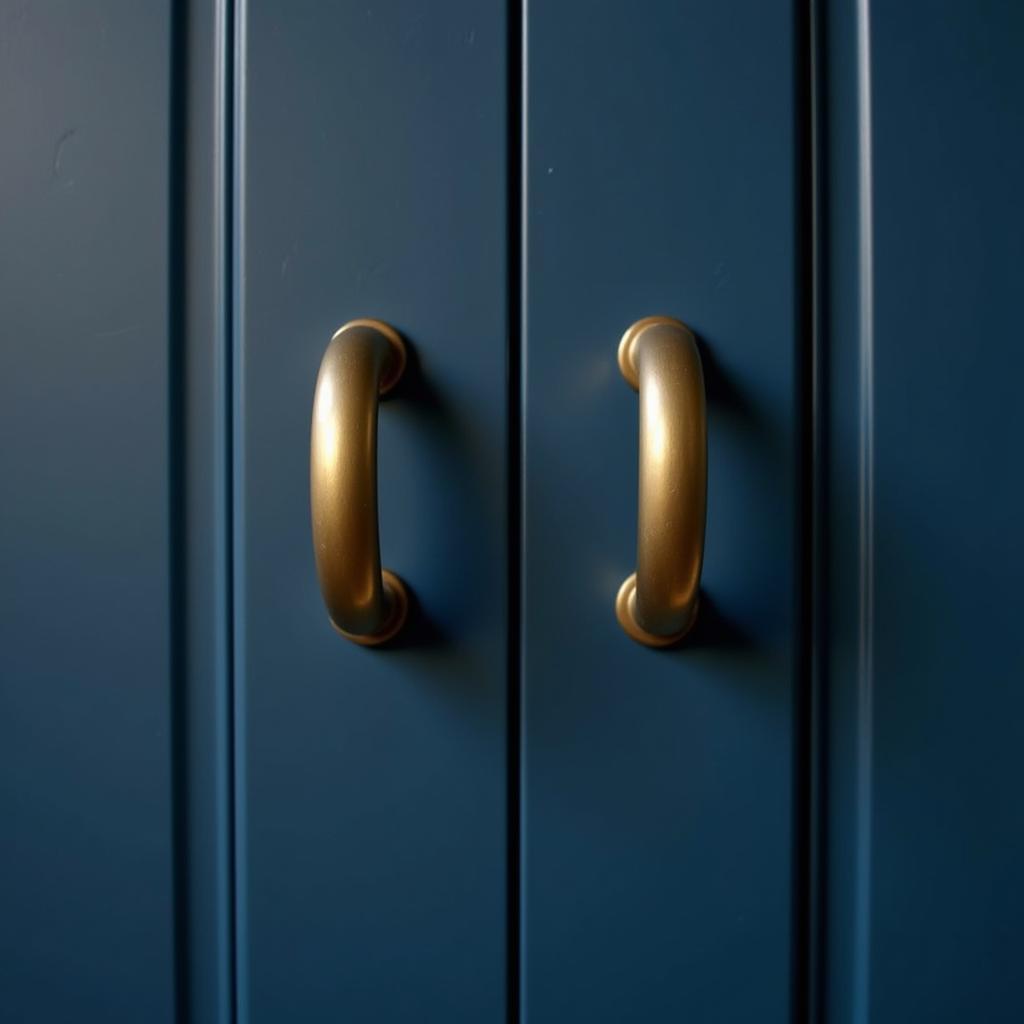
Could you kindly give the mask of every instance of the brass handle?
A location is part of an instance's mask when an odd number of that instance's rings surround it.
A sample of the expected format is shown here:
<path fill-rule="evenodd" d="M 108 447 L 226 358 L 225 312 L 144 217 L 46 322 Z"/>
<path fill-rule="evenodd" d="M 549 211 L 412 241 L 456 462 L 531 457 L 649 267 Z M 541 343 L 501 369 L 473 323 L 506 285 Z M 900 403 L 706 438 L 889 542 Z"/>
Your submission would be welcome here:
<path fill-rule="evenodd" d="M 619 368 L 629 384 L 639 392 L 640 415 L 637 571 L 625 580 L 617 594 L 616 609 L 619 622 L 630 638 L 650 646 L 666 646 L 679 640 L 689 631 L 697 615 L 705 533 L 707 479 L 706 402 L 701 361 L 693 334 L 681 321 L 666 317 L 648 317 L 630 326 L 621 340 L 618 352 Z"/>
<path fill-rule="evenodd" d="M 332 623 L 344 637 L 363 645 L 377 645 L 393 637 L 403 625 L 408 609 L 407 589 L 396 575 L 381 568 L 377 503 L 377 429 L 378 399 L 396 385 L 406 365 L 406 350 L 402 338 L 393 328 L 377 320 L 359 319 L 338 328 L 324 354 L 316 382 L 311 433 L 310 480 L 313 541 L 320 589 Z"/>

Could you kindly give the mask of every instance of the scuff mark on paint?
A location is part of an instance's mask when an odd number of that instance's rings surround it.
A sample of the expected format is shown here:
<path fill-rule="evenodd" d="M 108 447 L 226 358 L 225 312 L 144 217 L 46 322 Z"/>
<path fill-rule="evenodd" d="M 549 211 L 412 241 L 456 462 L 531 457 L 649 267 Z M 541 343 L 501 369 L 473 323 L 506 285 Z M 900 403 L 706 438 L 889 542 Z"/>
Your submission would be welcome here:
<path fill-rule="evenodd" d="M 64 178 L 62 164 L 65 148 L 69 142 L 77 134 L 77 129 L 73 127 L 65 131 L 57 140 L 54 148 L 54 152 L 52 164 L 52 174 L 53 178 L 61 181 L 63 187 L 70 187 L 74 182 L 74 178 Z"/>

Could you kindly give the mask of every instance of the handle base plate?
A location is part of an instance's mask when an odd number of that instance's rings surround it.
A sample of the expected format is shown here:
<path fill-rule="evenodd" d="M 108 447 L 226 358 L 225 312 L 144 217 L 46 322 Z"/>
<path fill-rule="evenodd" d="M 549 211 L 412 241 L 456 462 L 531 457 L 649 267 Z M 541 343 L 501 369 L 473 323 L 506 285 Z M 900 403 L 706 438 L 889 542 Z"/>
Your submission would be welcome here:
<path fill-rule="evenodd" d="M 620 372 L 630 386 L 636 392 L 639 388 L 639 375 L 635 360 L 635 344 L 640 335 L 649 327 L 662 325 L 680 329 L 692 339 L 692 333 L 688 327 L 676 318 L 662 315 L 656 315 L 643 318 L 632 324 L 623 335 L 618 346 L 617 357 Z"/>
<path fill-rule="evenodd" d="M 376 646 L 384 644 L 391 639 L 400 631 L 406 620 L 409 608 L 409 598 L 407 589 L 401 578 L 386 568 L 381 570 L 385 598 L 388 604 L 388 613 L 380 629 L 371 634 L 355 634 L 344 630 L 331 619 L 331 623 L 337 632 L 347 639 L 362 646 Z"/>
<path fill-rule="evenodd" d="M 370 328 L 382 335 L 389 345 L 391 350 L 390 358 L 383 370 L 379 384 L 379 394 L 382 398 L 391 391 L 402 377 L 407 363 L 407 350 L 404 340 L 395 328 L 385 322 L 372 318 L 359 318 L 347 322 L 337 329 L 332 336 L 332 342 L 351 328 L 362 327 Z"/>
<path fill-rule="evenodd" d="M 646 646 L 657 647 L 667 647 L 677 643 L 688 633 L 696 621 L 700 598 L 694 601 L 685 625 L 681 630 L 669 635 L 660 635 L 651 633 L 643 628 L 637 621 L 635 615 L 636 573 L 632 573 L 620 586 L 615 603 L 616 613 L 619 624 L 631 639 Z"/>

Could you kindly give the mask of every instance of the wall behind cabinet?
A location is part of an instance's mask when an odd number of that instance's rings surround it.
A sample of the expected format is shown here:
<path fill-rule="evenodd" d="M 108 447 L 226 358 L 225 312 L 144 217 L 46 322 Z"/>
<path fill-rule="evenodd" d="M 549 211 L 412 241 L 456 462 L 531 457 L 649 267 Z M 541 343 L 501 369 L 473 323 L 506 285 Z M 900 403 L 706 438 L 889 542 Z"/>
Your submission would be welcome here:
<path fill-rule="evenodd" d="M 171 1022 L 175 1013 L 171 691 L 171 456 L 170 129 L 171 19 L 170 4 L 4 4 L 0 5 L 0 136 L 4 141 L 0 210 L 0 279 L 3 289 L 0 358 L 0 535 L 0 977 L 0 1016 L 13 1021 Z"/>

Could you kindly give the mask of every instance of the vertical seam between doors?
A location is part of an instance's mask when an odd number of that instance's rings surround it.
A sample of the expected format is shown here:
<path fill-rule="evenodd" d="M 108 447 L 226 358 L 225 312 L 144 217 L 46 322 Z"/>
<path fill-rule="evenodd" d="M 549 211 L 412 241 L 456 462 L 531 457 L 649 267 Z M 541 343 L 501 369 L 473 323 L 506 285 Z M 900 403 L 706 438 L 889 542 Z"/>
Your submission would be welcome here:
<path fill-rule="evenodd" d="M 221 733 L 224 749 L 221 802 L 224 809 L 222 838 L 223 860 L 220 866 L 227 903 L 223 919 L 224 954 L 227 971 L 224 1014 L 231 1023 L 237 1020 L 237 908 L 235 792 L 235 692 L 234 481 L 234 289 L 236 248 L 234 194 L 235 162 L 234 113 L 237 100 L 234 81 L 235 29 L 233 0 L 216 0 L 216 92 L 215 133 L 218 145 L 216 168 L 217 294 L 218 329 L 217 346 L 217 372 L 222 411 L 218 424 L 221 432 L 219 452 L 221 462 L 219 470 L 222 535 L 219 540 L 223 620 L 225 624 L 221 661 L 224 681 L 220 697 Z"/>
<path fill-rule="evenodd" d="M 186 591 L 185 549 L 187 421 L 185 330 L 186 316 L 186 213 L 188 73 L 188 8 L 184 0 L 175 0 L 169 9 L 169 55 L 168 278 L 168 437 L 168 532 L 170 737 L 172 856 L 172 895 L 174 1020 L 186 1024 L 189 1017 L 191 976 L 188 960 L 188 935 L 190 923 L 189 864 L 190 829 L 188 799 L 188 735 Z"/>
<path fill-rule="evenodd" d="M 794 717 L 793 722 L 793 808 L 791 1014 L 794 1024 L 810 1021 L 814 979 L 815 907 L 815 755 L 816 751 L 814 673 L 815 627 L 815 469 L 815 264 L 813 32 L 813 0 L 796 0 L 792 9 L 793 38 L 794 224 L 795 254 L 794 320 L 796 327 L 796 350 L 794 364 L 795 453 L 796 478 L 794 551 L 796 556 Z"/>
<path fill-rule="evenodd" d="M 522 843 L 523 821 L 522 794 L 522 637 L 523 491 L 523 336 L 523 221 L 525 181 L 523 164 L 524 12 L 524 0 L 508 0 L 506 27 L 506 108 L 507 269 L 506 275 L 508 332 L 507 343 L 507 384 L 508 506 L 507 529 L 508 612 L 507 788 L 508 810 L 507 826 L 506 1001 L 508 1024 L 519 1024 L 522 1012 Z"/>
<path fill-rule="evenodd" d="M 858 374 L 859 378 L 858 439 L 859 504 L 858 513 L 858 617 L 859 623 L 857 685 L 857 840 L 856 865 L 854 1021 L 867 1023 L 869 1019 L 870 949 L 870 877 L 872 802 L 873 704 L 874 521 L 874 344 L 872 145 L 870 37 L 869 0 L 856 0 L 858 158 Z"/>
<path fill-rule="evenodd" d="M 804 597 L 803 617 L 805 670 L 803 680 L 801 728 L 803 787 L 801 851 L 796 859 L 804 874 L 796 882 L 802 890 L 799 926 L 802 930 L 801 965 L 794 1008 L 797 1021 L 822 1021 L 826 930 L 826 847 L 825 824 L 827 697 L 826 655 L 828 620 L 827 595 L 827 350 L 824 332 L 827 281 L 824 260 L 826 250 L 824 134 L 823 47 L 823 7 L 819 0 L 806 0 L 799 39 L 802 54 L 800 99 L 803 133 L 801 148 L 803 195 L 800 212 L 803 219 L 801 274 L 804 290 L 802 306 L 805 346 L 802 373 L 802 450 L 804 519 L 801 530 Z"/>
<path fill-rule="evenodd" d="M 228 521 L 231 533 L 228 546 L 229 620 L 231 624 L 229 705 L 230 709 L 230 830 L 232 990 L 232 1024 L 248 1020 L 245 873 L 244 668 L 244 625 L 241 596 L 244 592 L 244 485 L 243 381 L 244 351 L 244 275 L 241 270 L 244 252 L 245 39 L 246 0 L 225 0 L 224 46 L 225 62 L 223 80 L 225 121 L 223 129 L 226 151 L 223 167 L 225 186 L 225 247 L 226 327 L 229 356 L 226 362 L 226 457 L 228 461 Z"/>
<path fill-rule="evenodd" d="M 794 1020 L 812 1022 L 822 1020 L 826 930 L 825 925 L 825 823 L 827 700 L 826 648 L 827 640 L 827 353 L 823 327 L 826 301 L 824 191 L 823 9 L 819 0 L 802 0 L 798 17 L 799 80 L 797 90 L 801 137 L 798 144 L 800 165 L 800 318 L 803 349 L 800 361 L 799 461 L 802 481 L 798 539 L 801 561 L 801 659 L 797 744 L 799 764 L 796 870 L 797 960 L 794 966 Z"/>

